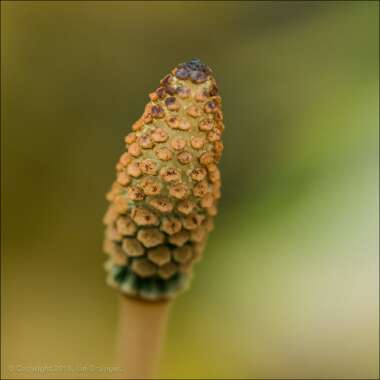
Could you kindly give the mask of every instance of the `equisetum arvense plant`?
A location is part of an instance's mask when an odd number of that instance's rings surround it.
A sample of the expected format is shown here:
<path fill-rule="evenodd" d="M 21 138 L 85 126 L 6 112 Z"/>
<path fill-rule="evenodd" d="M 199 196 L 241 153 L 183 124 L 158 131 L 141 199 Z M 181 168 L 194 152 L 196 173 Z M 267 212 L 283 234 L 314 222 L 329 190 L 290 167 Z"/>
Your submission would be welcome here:
<path fill-rule="evenodd" d="M 116 165 L 116 179 L 107 195 L 110 204 L 103 220 L 106 226 L 104 249 L 108 256 L 105 267 L 108 274 L 107 282 L 127 295 L 153 301 L 173 298 L 188 286 L 194 263 L 201 258 L 209 232 L 213 229 L 213 220 L 216 214 L 221 185 L 220 172 L 217 165 L 223 152 L 222 133 L 224 128 L 221 107 L 221 98 L 211 69 L 197 58 L 176 67 L 160 81 L 160 86 L 149 95 L 150 99 L 141 117 L 132 125 L 132 131 L 125 136 L 126 151 L 120 157 Z"/>

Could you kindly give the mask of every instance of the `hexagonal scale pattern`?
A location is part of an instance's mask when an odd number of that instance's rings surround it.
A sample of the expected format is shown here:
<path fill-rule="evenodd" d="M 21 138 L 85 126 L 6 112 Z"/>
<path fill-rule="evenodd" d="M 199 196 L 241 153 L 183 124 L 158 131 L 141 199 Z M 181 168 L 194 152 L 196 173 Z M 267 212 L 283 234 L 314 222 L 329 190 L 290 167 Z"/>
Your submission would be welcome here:
<path fill-rule="evenodd" d="M 125 138 L 126 149 L 116 164 L 116 177 L 106 197 L 110 204 L 103 221 L 106 226 L 104 250 L 109 257 L 104 269 L 108 272 L 107 283 L 128 295 L 153 300 L 172 298 L 188 287 L 194 262 L 199 261 L 204 250 L 208 235 L 213 227 L 213 220 L 216 214 L 221 184 L 218 165 L 223 149 L 221 138 L 224 128 L 220 97 L 211 69 L 196 59 L 179 65 L 161 80 L 159 87 L 149 95 L 150 100 L 141 117 L 132 125 L 132 130 Z"/>

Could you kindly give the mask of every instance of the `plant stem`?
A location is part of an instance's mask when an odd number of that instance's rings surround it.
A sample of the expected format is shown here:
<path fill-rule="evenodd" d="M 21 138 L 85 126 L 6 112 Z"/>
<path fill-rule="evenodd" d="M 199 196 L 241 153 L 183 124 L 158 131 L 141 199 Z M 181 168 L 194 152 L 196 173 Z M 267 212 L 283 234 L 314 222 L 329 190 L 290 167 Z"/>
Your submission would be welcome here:
<path fill-rule="evenodd" d="M 117 342 L 117 363 L 123 370 L 120 374 L 127 379 L 150 379 L 154 377 L 158 365 L 160 353 L 164 338 L 168 319 L 171 301 L 150 302 L 132 298 L 122 295 L 120 301 L 119 324 Z"/>

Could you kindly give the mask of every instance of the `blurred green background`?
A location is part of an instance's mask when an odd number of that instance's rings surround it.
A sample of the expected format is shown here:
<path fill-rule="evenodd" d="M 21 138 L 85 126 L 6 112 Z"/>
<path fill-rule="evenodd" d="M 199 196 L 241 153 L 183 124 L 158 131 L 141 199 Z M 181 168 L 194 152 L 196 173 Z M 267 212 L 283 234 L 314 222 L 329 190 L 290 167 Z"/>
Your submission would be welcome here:
<path fill-rule="evenodd" d="M 224 136 L 225 152 L 222 160 L 223 194 L 215 229 L 210 238 L 204 260 L 197 267 L 191 291 L 179 298 L 173 310 L 160 373 L 163 378 L 378 378 L 378 294 L 379 203 L 378 199 L 379 107 L 378 56 L 379 2 L 61 2 L 7 1 L 1 6 L 2 114 L 2 378 L 107 378 L 112 376 L 95 370 L 80 374 L 67 370 L 34 374 L 30 366 L 111 366 L 117 315 L 117 295 L 104 284 L 101 219 L 107 206 L 104 196 L 115 176 L 114 166 L 123 149 L 123 138 L 143 110 L 149 94 L 174 65 L 197 56 L 213 68 L 222 94 L 226 128 Z"/>

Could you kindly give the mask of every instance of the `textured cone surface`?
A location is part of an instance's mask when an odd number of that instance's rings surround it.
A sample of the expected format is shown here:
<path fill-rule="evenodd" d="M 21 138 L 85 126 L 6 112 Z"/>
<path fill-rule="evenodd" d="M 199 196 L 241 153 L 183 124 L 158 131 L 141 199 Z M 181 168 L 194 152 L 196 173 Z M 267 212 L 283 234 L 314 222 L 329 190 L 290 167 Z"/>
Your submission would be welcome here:
<path fill-rule="evenodd" d="M 191 276 L 193 263 L 200 259 L 209 233 L 213 227 L 213 219 L 217 212 L 217 203 L 220 196 L 220 173 L 217 165 L 223 150 L 221 136 L 224 128 L 220 97 L 210 68 L 196 59 L 178 66 L 160 82 L 160 87 L 149 95 L 150 99 L 141 118 L 132 127 L 132 131 L 125 138 L 126 150 L 121 156 L 116 166 L 116 179 L 106 197 L 110 204 L 104 219 L 106 227 L 104 249 L 109 258 L 104 268 L 108 273 L 108 283 L 129 295 L 151 300 L 170 299 L 187 287 Z"/>

